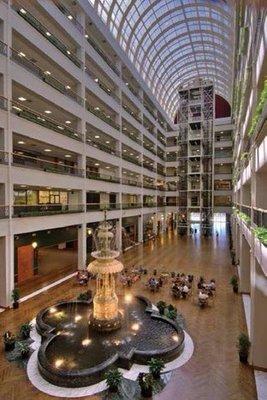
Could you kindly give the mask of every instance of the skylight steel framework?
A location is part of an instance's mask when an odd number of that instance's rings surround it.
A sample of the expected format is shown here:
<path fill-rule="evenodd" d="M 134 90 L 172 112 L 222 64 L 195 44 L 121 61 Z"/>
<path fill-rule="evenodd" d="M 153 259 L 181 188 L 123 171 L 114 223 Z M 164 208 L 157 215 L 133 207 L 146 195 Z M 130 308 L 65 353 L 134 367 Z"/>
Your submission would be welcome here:
<path fill-rule="evenodd" d="M 178 93 L 179 87 L 189 82 L 194 78 L 201 78 L 213 80 L 215 92 L 230 102 L 232 83 L 235 9 L 232 0 L 88 0 L 111 31 L 167 113 L 173 118 L 177 109 L 179 100 Z"/>

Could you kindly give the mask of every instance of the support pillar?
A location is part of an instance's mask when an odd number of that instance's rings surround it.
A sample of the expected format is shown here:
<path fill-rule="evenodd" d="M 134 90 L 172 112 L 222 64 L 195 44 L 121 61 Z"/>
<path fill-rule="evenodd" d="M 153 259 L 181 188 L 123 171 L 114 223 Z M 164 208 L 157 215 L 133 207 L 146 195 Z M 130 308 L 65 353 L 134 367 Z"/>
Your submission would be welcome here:
<path fill-rule="evenodd" d="M 141 243 L 143 242 L 143 215 L 139 215 L 138 218 L 138 242 Z"/>
<path fill-rule="evenodd" d="M 116 221 L 116 247 L 119 252 L 121 252 L 122 248 L 122 222 L 121 218 Z"/>
<path fill-rule="evenodd" d="M 87 230 L 86 223 L 84 223 L 78 227 L 78 269 L 85 269 L 87 266 Z"/>
<path fill-rule="evenodd" d="M 240 239 L 240 292 L 243 293 L 250 293 L 250 248 L 248 243 L 244 235 L 242 235 Z"/>

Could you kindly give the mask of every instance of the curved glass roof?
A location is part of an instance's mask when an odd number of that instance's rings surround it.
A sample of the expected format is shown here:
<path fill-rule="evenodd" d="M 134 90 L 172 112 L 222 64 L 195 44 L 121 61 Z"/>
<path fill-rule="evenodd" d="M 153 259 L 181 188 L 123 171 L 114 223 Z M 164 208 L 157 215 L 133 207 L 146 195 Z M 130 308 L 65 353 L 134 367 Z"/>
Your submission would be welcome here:
<path fill-rule="evenodd" d="M 173 118 L 178 106 L 178 87 L 188 83 L 195 78 L 209 79 L 214 82 L 216 92 L 230 102 L 232 82 L 234 34 L 234 8 L 230 0 L 89 0 L 135 66 L 156 97 L 159 102 L 168 114 Z"/>

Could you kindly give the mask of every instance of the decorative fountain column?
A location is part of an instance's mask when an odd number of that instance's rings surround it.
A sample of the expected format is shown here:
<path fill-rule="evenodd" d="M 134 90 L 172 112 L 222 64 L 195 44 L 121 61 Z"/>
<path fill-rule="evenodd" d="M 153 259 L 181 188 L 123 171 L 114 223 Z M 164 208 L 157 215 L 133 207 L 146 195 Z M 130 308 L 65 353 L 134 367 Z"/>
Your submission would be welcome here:
<path fill-rule="evenodd" d="M 123 270 L 123 264 L 115 258 L 119 256 L 119 252 L 111 249 L 111 243 L 115 235 L 111 231 L 112 226 L 107 221 L 105 212 L 105 219 L 99 226 L 96 236 L 97 247 L 97 251 L 91 253 L 95 260 L 88 265 L 88 271 L 96 275 L 96 292 L 93 301 L 93 314 L 90 320 L 90 325 L 100 331 L 111 331 L 117 329 L 121 326 L 121 320 L 118 308 L 118 299 L 115 290 L 115 283 L 114 274 Z"/>

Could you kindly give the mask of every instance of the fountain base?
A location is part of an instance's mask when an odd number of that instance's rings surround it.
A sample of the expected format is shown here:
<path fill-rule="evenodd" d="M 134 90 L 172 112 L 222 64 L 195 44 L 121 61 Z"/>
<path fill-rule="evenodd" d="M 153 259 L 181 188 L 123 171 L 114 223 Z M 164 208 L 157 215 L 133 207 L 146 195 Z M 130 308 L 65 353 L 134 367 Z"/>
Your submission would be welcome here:
<path fill-rule="evenodd" d="M 95 330 L 99 332 L 109 332 L 114 331 L 120 328 L 121 326 L 121 317 L 119 314 L 116 318 L 109 320 L 102 320 L 92 317 L 90 318 L 89 323 L 90 327 Z"/>

